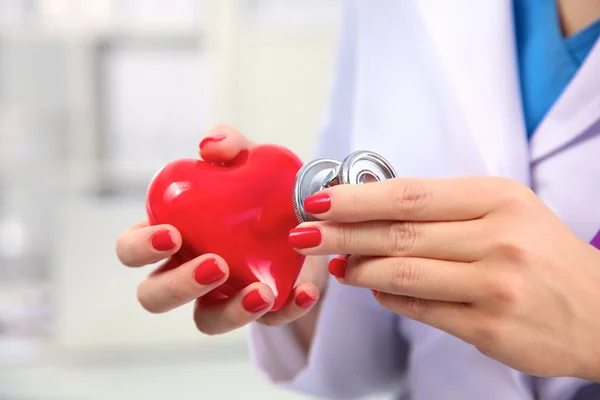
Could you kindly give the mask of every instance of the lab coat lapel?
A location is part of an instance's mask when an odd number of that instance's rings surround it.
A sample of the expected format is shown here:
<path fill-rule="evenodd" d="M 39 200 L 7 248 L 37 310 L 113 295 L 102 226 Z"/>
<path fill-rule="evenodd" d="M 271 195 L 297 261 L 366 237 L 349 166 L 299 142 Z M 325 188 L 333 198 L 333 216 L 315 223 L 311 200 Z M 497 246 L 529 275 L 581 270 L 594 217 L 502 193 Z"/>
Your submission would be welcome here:
<path fill-rule="evenodd" d="M 427 0 L 415 0 L 416 4 L 440 55 L 440 59 L 462 111 L 486 166 L 488 174 L 513 178 L 528 184 L 529 176 L 528 150 L 521 106 L 513 27 L 512 6 L 510 1 L 455 0 L 450 2 Z"/>
<path fill-rule="evenodd" d="M 600 118 L 600 41 L 599 39 L 574 78 L 552 108 L 534 133 L 531 140 L 531 158 L 534 163 L 564 148 L 586 134 L 600 134 L 600 131 L 588 132 Z"/>

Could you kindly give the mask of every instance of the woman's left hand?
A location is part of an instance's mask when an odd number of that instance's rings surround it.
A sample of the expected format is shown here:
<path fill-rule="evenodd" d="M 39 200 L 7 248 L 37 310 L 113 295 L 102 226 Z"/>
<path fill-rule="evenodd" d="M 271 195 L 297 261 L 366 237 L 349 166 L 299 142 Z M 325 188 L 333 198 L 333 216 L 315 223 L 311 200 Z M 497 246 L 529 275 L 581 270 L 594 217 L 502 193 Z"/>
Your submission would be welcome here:
<path fill-rule="evenodd" d="M 511 180 L 489 177 L 452 179 L 396 179 L 361 185 L 341 185 L 320 192 L 306 200 L 305 208 L 323 221 L 302 224 L 290 233 L 290 241 L 297 250 L 307 255 L 330 254 L 352 254 L 334 259 L 328 267 L 342 284 L 371 289 L 381 305 L 402 316 L 433 326 L 476 346 L 481 352 L 515 369 L 537 376 L 572 376 L 600 381 L 600 252 L 573 234 L 529 188 Z"/>

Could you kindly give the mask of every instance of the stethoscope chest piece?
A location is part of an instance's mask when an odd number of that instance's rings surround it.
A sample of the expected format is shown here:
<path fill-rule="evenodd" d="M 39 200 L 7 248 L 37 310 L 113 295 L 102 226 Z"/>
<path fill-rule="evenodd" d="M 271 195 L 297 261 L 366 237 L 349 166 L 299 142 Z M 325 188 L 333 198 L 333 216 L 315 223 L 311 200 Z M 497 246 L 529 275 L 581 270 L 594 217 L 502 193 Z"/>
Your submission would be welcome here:
<path fill-rule="evenodd" d="M 395 178 L 397 175 L 390 163 L 380 155 L 369 151 L 357 151 L 352 153 L 341 162 L 335 160 L 322 158 L 314 160 L 304 165 L 297 174 L 293 192 L 293 204 L 295 213 L 299 223 L 319 220 L 303 209 L 304 199 L 309 196 L 321 190 L 341 184 L 362 184 Z"/>

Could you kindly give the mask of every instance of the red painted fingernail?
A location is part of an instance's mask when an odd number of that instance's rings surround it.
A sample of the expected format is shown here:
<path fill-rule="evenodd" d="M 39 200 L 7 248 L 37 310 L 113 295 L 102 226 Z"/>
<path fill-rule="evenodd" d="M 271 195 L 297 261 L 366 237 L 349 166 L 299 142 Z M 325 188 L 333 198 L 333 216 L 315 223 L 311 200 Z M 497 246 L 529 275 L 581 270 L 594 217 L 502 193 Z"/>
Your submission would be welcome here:
<path fill-rule="evenodd" d="M 295 301 L 296 305 L 302 308 L 307 308 L 311 306 L 311 305 L 315 303 L 316 299 L 312 297 L 305 292 L 301 292 L 296 298 Z"/>
<path fill-rule="evenodd" d="M 204 138 L 200 143 L 199 146 L 200 149 L 203 149 L 207 144 L 212 143 L 223 141 L 228 136 L 221 134 L 217 134 L 219 135 L 215 135 Z"/>
<path fill-rule="evenodd" d="M 375 296 L 377 296 L 378 292 L 379 291 L 373 290 L 372 289 L 372 294 Z"/>
<path fill-rule="evenodd" d="M 329 262 L 328 269 L 330 274 L 338 278 L 344 278 L 346 273 L 347 259 L 349 258 L 346 256 L 340 256 L 335 258 L 334 258 Z"/>
<path fill-rule="evenodd" d="M 216 260 L 211 258 L 212 259 L 205 260 L 194 272 L 193 277 L 196 282 L 202 285 L 208 285 L 218 281 L 224 277 L 225 275 L 224 271 L 220 268 Z"/>
<path fill-rule="evenodd" d="M 244 309 L 249 312 L 253 313 L 257 312 L 266 308 L 269 304 L 261 295 L 259 290 L 254 290 L 254 291 L 245 296 L 242 302 Z"/>
<path fill-rule="evenodd" d="M 321 214 L 327 212 L 331 207 L 331 197 L 325 193 L 317 194 L 307 197 L 304 201 L 304 209 L 308 212 L 312 214 Z"/>
<path fill-rule="evenodd" d="M 309 227 L 305 228 L 296 228 L 290 231 L 288 238 L 290 245 L 297 249 L 304 249 L 316 247 L 321 243 L 321 232 L 319 228 L 313 227 Z"/>
<path fill-rule="evenodd" d="M 168 230 L 163 230 L 154 234 L 151 239 L 151 244 L 154 249 L 158 251 L 166 251 L 171 250 L 176 247 L 176 245 L 172 238 L 171 232 Z"/>

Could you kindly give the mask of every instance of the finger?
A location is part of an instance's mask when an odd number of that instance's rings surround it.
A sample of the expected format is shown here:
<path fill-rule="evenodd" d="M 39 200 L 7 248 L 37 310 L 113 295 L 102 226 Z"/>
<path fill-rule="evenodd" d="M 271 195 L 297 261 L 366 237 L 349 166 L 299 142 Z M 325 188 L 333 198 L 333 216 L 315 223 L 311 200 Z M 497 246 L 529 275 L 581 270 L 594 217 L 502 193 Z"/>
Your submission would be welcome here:
<path fill-rule="evenodd" d="M 306 255 L 350 254 L 354 255 L 419 257 L 457 261 L 475 261 L 484 254 L 486 242 L 485 224 L 480 220 L 472 220 L 457 222 L 420 222 L 374 221 L 354 223 L 339 223 L 330 221 L 303 223 L 289 233 L 290 244 L 299 252 Z"/>
<path fill-rule="evenodd" d="M 294 290 L 287 304 L 279 310 L 275 312 L 266 314 L 257 321 L 260 323 L 270 326 L 279 326 L 296 320 L 307 314 L 313 307 L 319 299 L 319 291 L 315 285 L 311 283 L 304 283 L 297 286 Z"/>
<path fill-rule="evenodd" d="M 223 283 L 228 278 L 229 270 L 223 259 L 214 255 L 204 255 L 180 265 L 174 260 L 170 260 L 139 284 L 137 293 L 138 299 L 143 308 L 152 313 L 163 313 L 188 303 L 204 295 Z"/>
<path fill-rule="evenodd" d="M 253 143 L 232 127 L 225 125 L 217 125 L 209 131 L 204 139 L 199 143 L 199 154 L 201 158 L 209 162 L 218 163 L 225 163 L 233 160 L 241 151 L 249 148 Z"/>
<path fill-rule="evenodd" d="M 483 297 L 482 288 L 488 286 L 483 284 L 483 270 L 472 263 L 463 263 L 417 258 L 393 257 L 368 257 L 352 256 L 347 259 L 346 273 L 337 279 L 342 283 L 353 286 L 370 289 L 391 294 L 416 297 L 423 299 L 453 302 L 472 302 Z M 340 261 L 333 261 L 339 270 Z"/>
<path fill-rule="evenodd" d="M 155 263 L 167 258 L 179 251 L 182 241 L 180 233 L 173 226 L 165 225 L 148 226 L 148 222 L 144 221 L 126 230 L 118 239 L 116 245 L 116 249 L 117 257 L 123 265 L 131 267 L 137 267 Z"/>
<path fill-rule="evenodd" d="M 194 320 L 197 327 L 201 332 L 210 335 L 214 335 L 226 333 L 234 330 L 253 322 L 267 313 L 272 307 L 274 303 L 274 296 L 272 291 L 266 284 L 260 283 L 254 283 L 245 288 L 229 299 L 219 301 L 216 303 L 211 302 L 206 304 L 200 299 L 196 302 L 196 306 L 194 312 Z"/>
<path fill-rule="evenodd" d="M 373 220 L 445 221 L 456 221 L 480 218 L 490 212 L 505 194 L 508 181 L 500 178 L 484 177 L 468 177 L 470 178 L 422 179 L 393 179 L 361 185 L 339 185 L 325 190 L 307 198 L 304 203 L 305 208 L 320 219 L 344 222 L 355 222 Z"/>
<path fill-rule="evenodd" d="M 467 304 L 421 299 L 412 297 L 400 296 L 378 292 L 374 294 L 376 299 L 382 306 L 399 315 L 412 320 L 417 321 L 441 330 L 469 343 L 473 343 L 477 331 L 476 326 L 480 317 L 472 306 Z"/>

